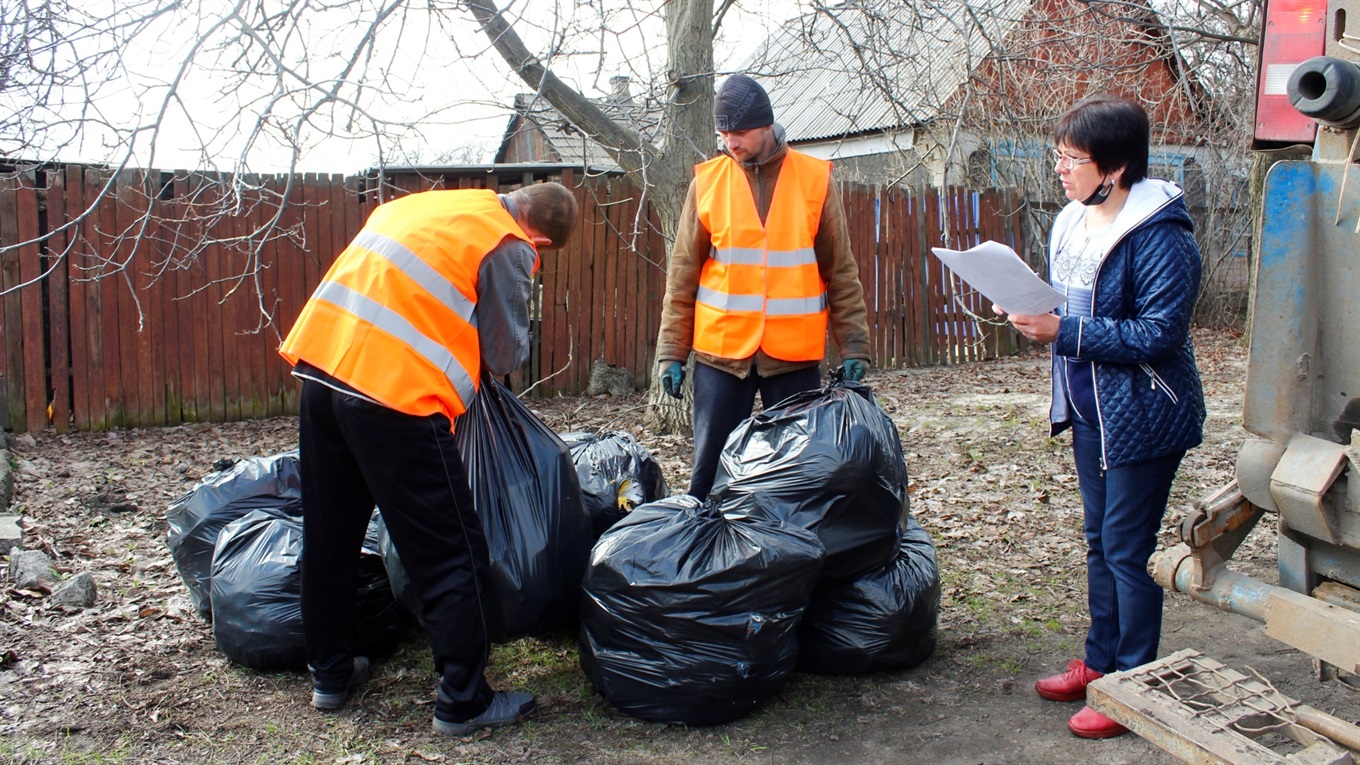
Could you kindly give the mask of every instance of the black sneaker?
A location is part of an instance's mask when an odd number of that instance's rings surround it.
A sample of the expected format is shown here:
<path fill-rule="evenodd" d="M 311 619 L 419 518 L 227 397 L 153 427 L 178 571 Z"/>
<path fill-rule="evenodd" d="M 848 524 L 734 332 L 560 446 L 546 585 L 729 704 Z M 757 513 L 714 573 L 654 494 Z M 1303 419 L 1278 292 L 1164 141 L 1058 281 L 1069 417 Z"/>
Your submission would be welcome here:
<path fill-rule="evenodd" d="M 323 691 L 314 685 L 312 694 L 311 705 L 315 708 L 325 710 L 337 709 L 344 705 L 353 690 L 368 681 L 371 675 L 370 660 L 364 656 L 357 656 L 352 659 L 352 667 L 351 674 L 346 687 L 336 691 Z"/>
<path fill-rule="evenodd" d="M 464 736 L 481 729 L 504 727 L 517 723 L 536 710 L 536 702 L 534 696 L 528 693 L 497 691 L 490 705 L 485 711 L 473 719 L 463 722 L 453 722 L 442 720 L 436 715 L 433 720 L 433 727 L 436 733 L 452 736 Z"/>

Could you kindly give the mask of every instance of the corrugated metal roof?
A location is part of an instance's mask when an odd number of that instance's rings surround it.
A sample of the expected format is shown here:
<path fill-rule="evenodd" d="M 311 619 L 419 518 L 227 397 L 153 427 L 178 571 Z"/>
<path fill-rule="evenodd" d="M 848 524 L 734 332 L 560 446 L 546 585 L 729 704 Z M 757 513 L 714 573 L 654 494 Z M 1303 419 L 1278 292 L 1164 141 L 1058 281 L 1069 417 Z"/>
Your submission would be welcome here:
<path fill-rule="evenodd" d="M 941 109 L 993 47 L 1011 31 L 1029 9 L 1032 0 L 948 0 L 908 3 L 903 0 L 858 0 L 790 20 L 764 43 L 742 69 L 759 79 L 770 95 L 776 121 L 785 127 L 788 141 L 799 142 L 909 127 L 941 117 Z"/>

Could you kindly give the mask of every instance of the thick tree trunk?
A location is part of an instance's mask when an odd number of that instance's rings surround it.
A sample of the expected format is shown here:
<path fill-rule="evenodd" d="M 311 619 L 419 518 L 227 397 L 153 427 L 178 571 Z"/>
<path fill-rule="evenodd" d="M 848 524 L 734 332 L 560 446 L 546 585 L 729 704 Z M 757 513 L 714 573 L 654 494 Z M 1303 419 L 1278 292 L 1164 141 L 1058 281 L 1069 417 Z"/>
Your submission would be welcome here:
<path fill-rule="evenodd" d="M 715 145 L 712 117 L 713 87 L 713 0 L 673 0 L 663 6 L 667 33 L 667 77 L 671 89 L 663 117 L 661 147 L 651 145 L 628 126 L 612 121 L 589 100 L 562 82 L 527 49 L 513 28 L 502 15 L 493 0 L 468 0 L 468 4 L 493 46 L 520 77 L 611 154 L 658 213 L 666 242 L 672 242 L 694 164 L 706 157 Z M 659 433 L 689 433 L 692 401 L 686 385 L 687 396 L 681 402 L 663 395 L 657 374 L 653 373 L 649 394 L 652 405 L 648 425 Z"/>
<path fill-rule="evenodd" d="M 695 163 L 705 158 L 715 145 L 712 111 L 714 88 L 713 65 L 713 0 L 676 0 L 664 7 L 668 41 L 668 71 L 672 90 L 664 130 L 664 152 L 658 159 L 653 201 L 667 242 L 673 243 L 679 218 Z M 689 435 L 692 431 L 693 380 L 692 359 L 687 365 L 687 379 L 682 400 L 671 398 L 660 389 L 659 375 L 653 374 L 649 394 L 648 428 L 656 433 Z"/>

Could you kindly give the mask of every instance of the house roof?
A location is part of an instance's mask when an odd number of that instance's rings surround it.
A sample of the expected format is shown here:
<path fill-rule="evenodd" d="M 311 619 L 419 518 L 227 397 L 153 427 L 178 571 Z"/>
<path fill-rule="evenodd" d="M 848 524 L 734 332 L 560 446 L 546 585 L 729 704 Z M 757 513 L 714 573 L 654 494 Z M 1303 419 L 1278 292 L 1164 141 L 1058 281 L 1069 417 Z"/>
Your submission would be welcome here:
<path fill-rule="evenodd" d="M 958 98 L 962 86 L 979 73 L 985 60 L 1012 57 L 1033 63 L 1035 41 L 1047 39 L 1054 55 L 1080 48 L 1074 25 L 1084 23 L 1137 24 L 1144 34 L 1162 35 L 1156 25 L 1146 25 L 1156 14 L 1140 0 L 1115 4 L 1115 10 L 1096 13 L 1080 0 L 947 0 L 925 4 L 905 4 L 898 0 L 848 0 L 825 11 L 813 11 L 790 21 L 769 37 L 742 68 L 766 85 L 777 121 L 784 126 L 790 143 L 809 142 L 903 129 L 951 116 L 961 107 Z M 1036 25 L 1056 34 L 1035 37 Z M 1045 100 L 1045 95 L 1029 93 L 1026 100 Z M 1073 78 L 1070 66 L 1058 77 Z"/>
<path fill-rule="evenodd" d="M 513 115 L 494 161 L 503 162 L 514 131 L 526 129 L 526 123 L 539 131 L 556 161 L 569 164 L 593 165 L 617 170 L 618 166 L 602 145 L 591 139 L 544 98 L 532 93 L 516 94 Z M 650 99 L 640 101 L 632 96 L 629 89 L 629 77 L 611 77 L 612 93 L 608 96 L 591 100 L 606 116 L 638 133 L 645 141 L 654 141 L 659 135 L 660 128 L 661 106 Z"/>
<path fill-rule="evenodd" d="M 817 11 L 786 22 L 750 58 L 743 69 L 760 79 L 769 93 L 777 122 L 784 126 L 791 143 L 903 128 L 932 120 L 992 48 L 991 40 L 1003 38 L 1028 12 L 1032 0 L 979 0 L 954 6 L 965 19 L 946 15 L 940 5 L 927 5 L 924 14 L 894 0 L 859 1 L 832 7 L 835 17 Z"/>

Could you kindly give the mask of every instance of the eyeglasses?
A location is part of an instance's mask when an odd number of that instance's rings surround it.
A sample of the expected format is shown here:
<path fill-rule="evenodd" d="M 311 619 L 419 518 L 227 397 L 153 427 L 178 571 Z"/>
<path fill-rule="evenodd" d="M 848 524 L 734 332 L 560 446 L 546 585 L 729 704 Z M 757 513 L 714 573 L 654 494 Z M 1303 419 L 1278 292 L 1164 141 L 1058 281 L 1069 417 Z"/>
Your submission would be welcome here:
<path fill-rule="evenodd" d="M 1051 151 L 1056 167 L 1060 169 L 1073 170 L 1078 166 L 1093 162 L 1093 157 L 1074 157 L 1055 149 Z"/>

